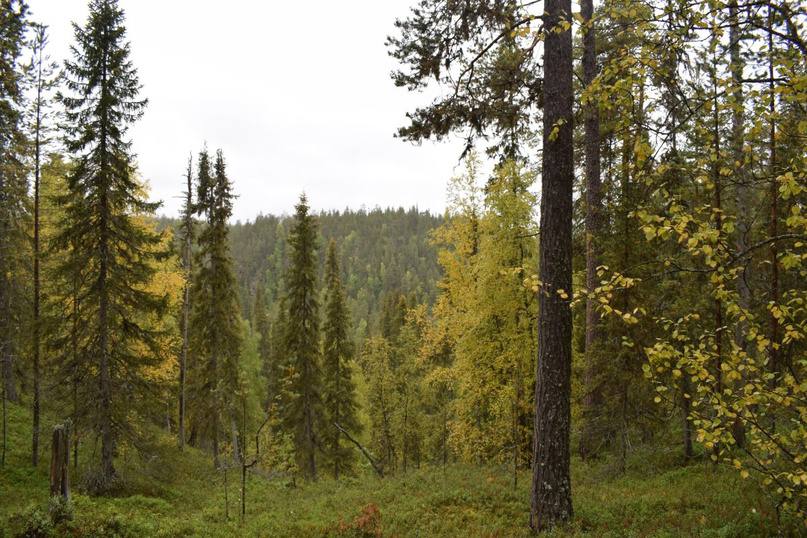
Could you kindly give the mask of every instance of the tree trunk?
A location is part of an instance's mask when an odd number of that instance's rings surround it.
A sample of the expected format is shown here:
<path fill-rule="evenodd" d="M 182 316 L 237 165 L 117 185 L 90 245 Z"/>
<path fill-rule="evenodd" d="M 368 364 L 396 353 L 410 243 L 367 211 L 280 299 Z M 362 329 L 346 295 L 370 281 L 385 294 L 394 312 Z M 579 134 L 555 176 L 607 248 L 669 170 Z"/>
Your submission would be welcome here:
<path fill-rule="evenodd" d="M 34 288 L 33 307 L 33 362 L 32 366 L 33 372 L 32 433 L 32 466 L 37 467 L 39 456 L 40 417 L 40 332 L 41 328 L 40 313 L 40 207 L 41 157 L 41 119 L 42 91 L 42 59 L 40 50 L 40 55 L 38 59 L 38 67 L 37 90 L 35 118 L 35 166 L 34 189 L 34 221 L 33 284 Z"/>
<path fill-rule="evenodd" d="M 186 440 L 185 430 L 186 426 L 186 381 L 189 344 L 190 302 L 190 292 L 192 272 L 192 236 L 191 232 L 192 222 L 192 157 L 189 157 L 187 174 L 186 197 L 185 231 L 183 257 L 183 262 L 185 273 L 185 280 L 183 292 L 182 337 L 182 345 L 179 368 L 179 402 L 178 433 L 180 450 L 184 448 Z"/>
<path fill-rule="evenodd" d="M 50 492 L 51 496 L 60 496 L 65 500 L 69 500 L 69 471 L 70 433 L 68 425 L 58 425 L 53 430 L 51 459 L 50 474 Z"/>
<path fill-rule="evenodd" d="M 714 198 L 713 203 L 715 226 L 719 238 L 722 233 L 722 183 L 720 173 L 720 128 L 718 102 L 717 73 L 717 60 L 715 56 L 713 67 L 713 90 L 714 94 L 713 111 L 713 145 L 716 158 L 713 163 Z M 715 366 L 716 394 L 722 394 L 723 332 L 723 306 L 721 298 L 715 297 L 714 301 L 715 329 Z M 719 445 L 715 443 L 713 453 L 715 464 L 718 460 L 720 450 Z M 715 247 L 720 248 L 719 244 Z"/>
<path fill-rule="evenodd" d="M 533 530 L 540 531 L 570 519 L 572 515 L 571 486 L 569 470 L 569 456 L 572 315 L 570 305 L 572 281 L 572 191 L 573 187 L 572 38 L 570 29 L 560 31 L 559 24 L 571 24 L 571 0 L 546 0 L 545 5 L 543 155 L 539 263 L 539 271 L 542 288 L 539 293 L 538 348 L 535 405 L 534 454 L 530 525 Z"/>
<path fill-rule="evenodd" d="M 602 200 L 600 170 L 600 130 L 598 100 L 591 96 L 585 107 L 585 164 L 586 198 L 585 236 L 586 248 L 586 288 L 590 294 L 597 286 L 597 268 L 601 263 L 601 249 L 598 243 L 602 234 Z M 585 358 L 583 412 L 583 428 L 580 444 L 580 456 L 585 459 L 595 455 L 597 428 L 596 419 L 598 408 L 603 404 L 597 376 L 597 348 L 601 340 L 600 317 L 596 309 L 597 301 L 589 296 L 586 302 Z M 596 51 L 596 40 L 593 23 L 593 0 L 581 0 L 581 12 L 583 19 L 583 82 L 588 88 L 597 76 Z"/>
<path fill-rule="evenodd" d="M 78 395 L 79 380 L 78 375 L 78 322 L 79 300 L 79 291 L 78 276 L 73 274 L 72 307 L 71 340 L 71 355 L 73 363 L 72 368 L 72 386 L 73 426 L 74 430 L 73 441 L 73 459 L 74 471 L 77 471 L 78 465 L 78 450 L 79 446 L 78 431 L 79 404 Z"/>
<path fill-rule="evenodd" d="M 6 400 L 15 403 L 19 402 L 19 397 L 17 393 L 14 377 L 14 368 L 13 364 L 14 360 L 10 338 L 10 329 L 5 337 L 6 341 L 2 351 L 2 363 L 3 381 Z"/>
<path fill-rule="evenodd" d="M 2 452 L 0 452 L 0 466 L 5 466 L 6 455 L 7 447 L 7 402 L 5 386 L 4 384 L 2 387 L 3 396 L 2 394 Z"/>
<path fill-rule="evenodd" d="M 734 174 L 736 186 L 737 234 L 735 246 L 738 252 L 745 252 L 750 242 L 752 215 L 752 199 L 744 164 L 745 159 L 743 151 L 744 135 L 743 59 L 740 48 L 741 33 L 739 25 L 737 0 L 731 0 L 729 4 L 729 18 L 730 22 L 729 35 L 730 69 L 732 86 L 731 113 L 732 120 L 731 149 L 732 160 L 735 167 Z M 738 276 L 736 284 L 740 308 L 749 313 L 751 306 L 751 292 L 749 284 L 752 279 L 752 268 L 749 262 Z M 737 324 L 734 339 L 738 348 L 753 354 L 754 346 L 748 347 L 746 337 L 748 330 L 748 322 L 741 321 Z M 733 436 L 738 447 L 743 449 L 745 436 L 742 419 L 738 416 L 733 425 Z M 742 378 L 737 384 L 743 383 Z"/>
<path fill-rule="evenodd" d="M 689 416 L 691 412 L 691 385 L 688 375 L 685 371 L 682 376 L 682 400 L 681 400 L 683 420 L 683 437 L 684 457 L 688 462 L 694 455 L 692 440 L 692 425 Z"/>
<path fill-rule="evenodd" d="M 101 489 L 111 486 L 115 476 L 114 461 L 114 435 L 112 421 L 112 385 L 109 342 L 110 323 L 109 316 L 109 291 L 107 283 L 110 261 L 110 229 L 112 225 L 110 221 L 109 180 L 105 179 L 101 184 L 99 199 L 100 203 L 98 225 L 100 230 L 99 247 L 99 270 L 97 287 L 99 300 L 98 323 L 98 352 L 99 400 L 100 410 L 98 419 L 101 441 Z M 101 157 L 99 174 L 103 176 L 110 174 L 110 165 L 107 161 L 110 151 L 107 147 L 108 139 L 106 117 L 101 120 L 99 153 Z M 102 58 L 101 78 L 101 99 L 106 100 L 107 90 L 106 50 Z"/>
<path fill-rule="evenodd" d="M 777 169 L 775 107 L 774 58 L 773 27 L 773 8 L 768 4 L 768 66 L 769 88 L 769 121 L 770 125 L 769 140 L 769 178 L 770 215 L 768 226 L 768 236 L 773 239 L 778 233 L 778 185 L 776 179 Z M 771 343 L 769 349 L 770 364 L 774 374 L 778 376 L 782 370 L 778 347 L 779 335 L 779 321 L 771 312 L 769 316 L 770 338 Z M 779 300 L 779 279 L 778 252 L 775 240 L 771 241 L 769 250 L 770 274 L 770 303 L 778 306 Z M 774 378 L 774 383 L 778 382 Z"/>

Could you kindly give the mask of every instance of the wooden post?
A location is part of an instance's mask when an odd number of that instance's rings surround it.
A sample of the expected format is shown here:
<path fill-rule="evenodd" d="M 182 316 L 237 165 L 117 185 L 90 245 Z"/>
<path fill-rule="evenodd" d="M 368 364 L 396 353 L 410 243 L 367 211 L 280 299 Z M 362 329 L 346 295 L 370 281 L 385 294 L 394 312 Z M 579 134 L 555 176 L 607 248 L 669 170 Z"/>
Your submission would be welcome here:
<path fill-rule="evenodd" d="M 52 441 L 52 450 L 50 472 L 50 490 L 51 496 L 60 496 L 65 500 L 69 500 L 69 449 L 70 445 L 69 440 L 70 428 L 68 424 L 54 426 Z"/>

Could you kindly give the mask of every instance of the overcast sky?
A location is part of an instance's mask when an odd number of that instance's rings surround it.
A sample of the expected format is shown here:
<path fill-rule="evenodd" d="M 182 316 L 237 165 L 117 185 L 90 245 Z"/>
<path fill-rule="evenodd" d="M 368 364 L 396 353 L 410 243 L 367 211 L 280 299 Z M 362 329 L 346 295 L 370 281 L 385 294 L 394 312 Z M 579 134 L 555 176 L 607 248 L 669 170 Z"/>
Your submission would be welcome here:
<path fill-rule="evenodd" d="M 459 141 L 413 145 L 392 136 L 405 119 L 405 112 L 428 99 L 394 86 L 388 74 L 396 64 L 387 54 L 384 38 L 393 31 L 394 18 L 405 16 L 414 0 L 324 0 L 255 2 L 251 0 L 121 0 L 134 59 L 149 105 L 143 118 L 130 131 L 142 176 L 150 182 L 152 198 L 165 202 L 161 214 L 177 215 L 183 173 L 189 152 L 197 152 L 206 140 L 211 150 L 222 147 L 237 195 L 234 218 L 248 220 L 260 213 L 290 213 L 300 192 L 305 191 L 314 209 L 335 209 L 401 205 L 443 211 L 447 179 L 461 170 L 456 163 L 462 147 Z M 48 25 L 51 37 L 50 54 L 61 61 L 73 40 L 71 21 L 85 24 L 88 0 L 29 0 L 33 19 Z"/>

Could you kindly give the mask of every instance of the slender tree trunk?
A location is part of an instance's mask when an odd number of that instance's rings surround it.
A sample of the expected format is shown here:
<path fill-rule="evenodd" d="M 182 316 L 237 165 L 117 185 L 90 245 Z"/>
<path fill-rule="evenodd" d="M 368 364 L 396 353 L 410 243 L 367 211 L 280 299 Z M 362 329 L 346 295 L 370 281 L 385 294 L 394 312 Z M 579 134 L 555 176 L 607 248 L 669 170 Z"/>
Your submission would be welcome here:
<path fill-rule="evenodd" d="M 242 396 L 242 441 L 240 445 L 241 475 L 241 494 L 240 521 L 242 525 L 245 520 L 246 486 L 246 480 L 248 464 L 246 460 L 247 444 L 246 430 L 247 426 L 246 397 Z M 256 436 L 256 459 L 258 455 L 258 448 L 257 433 Z"/>
<path fill-rule="evenodd" d="M 109 177 L 102 177 L 101 181 L 99 227 L 100 231 L 99 246 L 99 273 L 97 286 L 99 301 L 98 323 L 99 397 L 100 401 L 99 426 L 101 438 L 101 475 L 104 487 L 110 486 L 115 476 L 114 463 L 114 435 L 112 421 L 112 385 L 109 349 L 109 291 L 107 282 L 110 260 L 110 230 Z M 102 117 L 100 128 L 100 143 L 99 152 L 101 159 L 99 174 L 106 176 L 110 173 L 110 165 L 107 161 L 109 153 L 107 127 L 108 118 Z M 107 98 L 107 51 L 102 53 L 101 82 L 101 101 Z"/>
<path fill-rule="evenodd" d="M 713 60 L 713 93 L 714 97 L 713 108 L 713 147 L 716 158 L 713 162 L 713 174 L 714 192 L 713 207 L 714 211 L 715 227 L 718 232 L 718 238 L 722 232 L 722 183 L 720 173 L 720 153 L 721 149 L 720 140 L 717 77 L 717 59 L 716 56 Z M 715 297 L 714 301 L 715 339 L 715 368 L 716 394 L 722 394 L 723 332 L 723 306 L 721 298 Z M 720 451 L 719 445 L 715 443 L 713 453 L 715 464 L 718 460 Z"/>
<path fill-rule="evenodd" d="M 729 45 L 731 82 L 732 86 L 731 113 L 732 122 L 731 153 L 735 168 L 734 173 L 736 184 L 737 232 L 735 245 L 738 252 L 745 252 L 749 244 L 752 219 L 752 200 L 744 165 L 745 159 L 743 151 L 744 135 L 743 59 L 741 54 L 740 45 L 741 36 L 737 0 L 731 0 L 729 4 Z M 751 309 L 751 292 L 749 284 L 752 279 L 752 268 L 750 263 L 744 266 L 743 271 L 739 273 L 736 284 L 740 307 L 747 313 Z M 753 353 L 754 346 L 748 346 L 746 337 L 748 330 L 748 322 L 740 321 L 736 327 L 734 340 L 738 348 L 744 351 Z M 733 436 L 738 447 L 743 449 L 745 442 L 745 434 L 743 420 L 738 416 L 733 425 Z M 743 382 L 739 379 L 738 384 Z"/>
<path fill-rule="evenodd" d="M 533 530 L 539 531 L 569 520 L 572 515 L 571 485 L 569 467 L 572 317 L 570 303 L 572 292 L 572 206 L 573 174 L 573 137 L 572 38 L 570 28 L 559 32 L 561 24 L 571 24 L 571 0 L 545 0 L 543 155 L 539 263 L 539 271 L 542 288 L 539 294 L 538 350 L 535 403 L 534 455 L 530 525 Z"/>
<path fill-rule="evenodd" d="M 600 129 L 598 99 L 590 95 L 590 100 L 585 106 L 585 170 L 586 192 L 585 240 L 586 244 L 586 288 L 590 294 L 597 286 L 597 268 L 601 263 L 601 249 L 599 245 L 602 234 L 602 200 L 600 170 Z M 583 427 L 580 444 L 580 456 L 584 459 L 595 455 L 597 429 L 596 418 L 602 399 L 598 382 L 597 349 L 601 339 L 600 317 L 597 311 L 597 301 L 590 296 L 586 301 L 585 366 L 584 374 Z M 596 38 L 593 23 L 593 0 L 582 0 L 580 6 L 583 19 L 583 83 L 589 88 L 597 75 L 596 50 Z"/>
<path fill-rule="evenodd" d="M 229 495 L 228 490 L 227 465 L 225 464 L 223 468 L 224 487 L 225 499 L 225 519 L 229 520 Z"/>
<path fill-rule="evenodd" d="M 41 327 L 40 314 L 40 179 L 41 139 L 40 135 L 41 127 L 42 77 L 42 64 L 40 56 L 38 64 L 37 90 L 35 120 L 35 167 L 34 190 L 34 271 L 33 324 L 33 366 L 32 439 L 32 464 L 35 468 L 38 464 L 39 452 L 40 418 L 40 331 Z"/>
<path fill-rule="evenodd" d="M 78 275 L 73 274 L 72 307 L 71 340 L 72 373 L 71 380 L 72 385 L 73 429 L 74 427 L 73 442 L 73 455 L 74 471 L 77 471 L 78 465 L 78 451 L 79 447 L 78 424 L 79 409 L 78 396 L 78 388 L 79 384 L 78 371 L 78 336 L 79 290 Z"/>
<path fill-rule="evenodd" d="M 317 480 L 317 473 L 315 455 L 315 443 L 313 421 L 313 411 L 310 393 L 306 390 L 305 398 L 304 425 L 305 429 L 304 433 L 306 440 L 306 454 L 305 454 L 308 477 L 312 480 Z"/>
<path fill-rule="evenodd" d="M 334 453 L 334 476 L 335 480 L 339 480 L 340 447 L 340 442 L 341 432 L 337 429 L 334 440 L 333 455 Z M 342 394 L 341 385 L 341 357 L 337 356 L 336 373 L 336 394 Z M 339 401 L 338 397 L 334 407 L 334 416 L 337 422 L 341 422 L 341 418 L 339 406 Z"/>
<path fill-rule="evenodd" d="M 4 383 L 2 389 L 3 394 L 2 397 L 2 450 L 0 453 L 0 466 L 5 466 L 6 455 L 7 449 L 7 403 L 6 388 Z"/>
<path fill-rule="evenodd" d="M 220 468 L 219 449 L 219 418 L 217 401 L 218 403 L 217 392 L 213 398 L 213 407 L 211 411 L 212 427 L 212 447 L 214 468 Z M 216 371 L 215 365 L 216 361 L 214 357 L 212 360 L 213 366 L 212 371 Z M 225 485 L 226 483 L 226 469 L 225 471 Z M 226 457 L 225 459 L 225 467 L 226 465 Z"/>
<path fill-rule="evenodd" d="M 186 179 L 186 198 L 185 231 L 183 255 L 183 262 L 185 273 L 185 280 L 183 292 L 182 337 L 182 347 L 179 368 L 179 402 L 178 433 L 180 450 L 184 448 L 186 440 L 186 383 L 189 342 L 190 308 L 190 292 L 192 272 L 192 195 L 192 157 L 189 157 Z"/>
<path fill-rule="evenodd" d="M 681 400 L 683 420 L 683 436 L 684 456 L 685 460 L 690 460 L 694 455 L 692 440 L 692 425 L 689 418 L 691 411 L 691 386 L 688 374 L 683 373 L 682 378 L 682 400 Z"/>
<path fill-rule="evenodd" d="M 6 399 L 11 402 L 16 403 L 20 400 L 19 399 L 14 378 L 14 358 L 10 336 L 11 330 L 9 329 L 6 337 L 6 341 L 2 351 L 2 362 L 4 390 L 6 395 Z M 6 313 L 6 316 L 10 316 L 10 313 Z"/>
<path fill-rule="evenodd" d="M 404 398 L 404 413 L 402 437 L 402 469 L 405 475 L 407 471 L 407 458 L 408 452 L 407 447 L 409 434 L 408 427 L 408 396 Z"/>
<path fill-rule="evenodd" d="M 106 486 L 112 481 L 115 475 L 113 462 L 114 458 L 114 437 L 112 426 L 111 406 L 112 402 L 112 385 L 109 358 L 108 331 L 109 333 L 107 276 L 108 266 L 108 251 L 104 232 L 102 232 L 102 240 L 99 284 L 98 285 L 100 298 L 99 319 L 99 377 L 101 452 L 101 460 L 102 476 Z M 106 230 L 107 222 L 105 210 L 101 220 L 102 230 Z"/>
<path fill-rule="evenodd" d="M 518 435 L 518 409 L 515 397 L 512 404 L 512 421 L 511 428 L 512 450 L 512 457 L 513 489 L 517 489 L 518 477 L 517 473 L 518 469 L 518 446 L 519 442 Z"/>
<path fill-rule="evenodd" d="M 768 237 L 773 238 L 778 235 L 778 225 L 779 213 L 778 204 L 777 159 L 775 110 L 775 82 L 773 28 L 773 8 L 768 4 L 768 66 L 769 88 L 769 178 L 770 214 L 768 228 Z M 769 316 L 770 338 L 769 356 L 771 368 L 777 376 L 781 373 L 782 369 L 778 347 L 779 343 L 779 321 L 771 312 Z M 770 272 L 770 303 L 777 306 L 780 300 L 778 256 L 777 243 L 771 240 L 769 252 Z"/>
<path fill-rule="evenodd" d="M 627 271 L 631 264 L 631 221 L 629 209 L 632 198 L 632 169 L 634 165 L 632 159 L 635 142 L 641 136 L 638 132 L 634 138 L 627 130 L 623 139 L 621 168 L 621 200 L 622 242 L 621 265 L 623 271 Z M 615 380 L 619 389 L 619 436 L 620 440 L 619 469 L 621 474 L 626 473 L 628 446 L 628 409 L 630 372 L 629 371 L 629 355 L 625 349 L 620 354 L 619 366 L 621 375 Z M 630 289 L 624 289 L 621 294 L 621 308 L 623 312 L 630 312 Z M 630 330 L 626 327 L 626 333 L 630 334 Z M 638 110 L 642 110 L 641 104 Z"/>

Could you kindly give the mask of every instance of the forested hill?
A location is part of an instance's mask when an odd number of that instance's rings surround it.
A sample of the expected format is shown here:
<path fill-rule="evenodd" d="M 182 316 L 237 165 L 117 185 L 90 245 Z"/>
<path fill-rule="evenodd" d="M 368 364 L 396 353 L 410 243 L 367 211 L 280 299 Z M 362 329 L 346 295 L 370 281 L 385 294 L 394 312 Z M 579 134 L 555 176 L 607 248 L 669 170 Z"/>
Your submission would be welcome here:
<path fill-rule="evenodd" d="M 361 338 L 377 322 L 383 299 L 390 294 L 403 294 L 415 304 L 432 302 L 436 294 L 436 283 L 440 274 L 435 248 L 430 244 L 429 235 L 444 220 L 440 217 L 414 208 L 407 209 L 399 208 L 321 212 L 318 216 L 320 240 L 318 258 L 320 277 L 323 270 L 326 247 L 331 238 L 335 239 L 338 247 L 354 335 Z M 287 260 L 286 237 L 292 216 L 259 215 L 254 221 L 238 222 L 231 226 L 229 237 L 239 291 L 240 304 L 243 316 L 249 320 L 256 286 L 263 277 L 270 306 L 277 299 L 282 277 Z M 161 227 L 172 225 L 172 219 L 160 218 Z"/>

